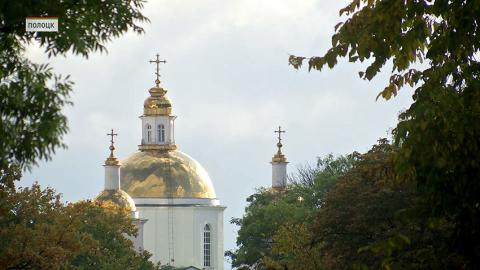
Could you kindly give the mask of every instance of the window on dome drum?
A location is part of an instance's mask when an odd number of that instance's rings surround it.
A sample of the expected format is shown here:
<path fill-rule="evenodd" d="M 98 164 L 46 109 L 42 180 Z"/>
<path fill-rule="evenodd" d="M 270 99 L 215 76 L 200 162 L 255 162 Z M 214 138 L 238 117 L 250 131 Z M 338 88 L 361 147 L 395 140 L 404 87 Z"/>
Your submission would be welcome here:
<path fill-rule="evenodd" d="M 147 129 L 147 142 L 151 142 L 151 125 L 149 124 L 148 123 L 146 127 Z"/>
<path fill-rule="evenodd" d="M 164 141 L 165 143 L 165 129 L 164 125 L 160 124 L 162 125 L 158 125 L 157 130 L 158 128 L 158 141 L 163 143 Z"/>
<path fill-rule="evenodd" d="M 210 267 L 211 265 L 211 229 L 209 225 L 205 225 L 204 230 L 203 237 L 204 235 L 204 243 L 203 241 L 204 247 L 204 266 L 206 267 Z"/>

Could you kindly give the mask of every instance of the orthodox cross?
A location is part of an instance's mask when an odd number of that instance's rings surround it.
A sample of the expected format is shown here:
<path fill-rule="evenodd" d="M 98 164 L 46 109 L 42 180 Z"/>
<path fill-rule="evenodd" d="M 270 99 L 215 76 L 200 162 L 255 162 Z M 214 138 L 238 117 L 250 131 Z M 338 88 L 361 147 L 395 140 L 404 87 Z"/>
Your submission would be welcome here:
<path fill-rule="evenodd" d="M 156 63 L 156 80 L 155 82 L 157 85 L 158 86 L 160 82 L 159 78 L 160 76 L 159 69 L 159 65 L 160 63 L 164 63 L 164 64 L 168 62 L 165 60 L 160 60 L 159 55 L 160 54 L 156 54 L 156 59 L 154 60 L 149 60 L 149 63 Z"/>
<path fill-rule="evenodd" d="M 280 127 L 279 125 L 278 130 L 273 131 L 276 133 L 278 133 L 278 137 L 279 143 L 280 143 L 282 139 L 281 138 L 281 133 L 285 133 L 285 130 L 281 130 L 281 125 Z"/>
<path fill-rule="evenodd" d="M 113 150 L 115 150 L 114 143 L 114 136 L 118 136 L 118 134 L 113 132 L 115 131 L 112 128 L 110 133 L 107 133 L 107 136 L 110 136 L 111 138 L 110 140 L 111 144 L 109 148 L 111 152 L 111 157 L 113 157 Z"/>
<path fill-rule="evenodd" d="M 111 137 L 110 143 L 111 141 L 112 146 L 114 143 L 114 136 L 118 136 L 118 134 L 113 132 L 115 131 L 113 130 L 112 128 L 110 133 L 106 133 L 108 134 L 106 135 Z"/>

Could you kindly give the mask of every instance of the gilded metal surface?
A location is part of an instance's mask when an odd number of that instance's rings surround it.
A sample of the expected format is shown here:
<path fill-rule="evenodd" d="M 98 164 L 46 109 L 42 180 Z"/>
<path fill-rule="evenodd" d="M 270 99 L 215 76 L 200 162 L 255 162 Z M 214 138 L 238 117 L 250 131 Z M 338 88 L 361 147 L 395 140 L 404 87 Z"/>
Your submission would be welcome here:
<path fill-rule="evenodd" d="M 102 203 L 109 202 L 113 203 L 121 208 L 123 208 L 127 209 L 131 211 L 136 211 L 136 209 L 135 204 L 133 200 L 125 191 L 121 190 L 103 190 L 95 199 L 95 201 Z"/>
<path fill-rule="evenodd" d="M 115 157 L 111 157 L 111 156 L 107 158 L 105 162 L 105 166 L 118 166 L 119 164 L 119 162 L 117 158 Z"/>
<path fill-rule="evenodd" d="M 179 151 L 143 151 L 134 154 L 122 162 L 121 171 L 121 188 L 134 198 L 216 198 L 215 192 L 210 178 L 204 168 L 197 162 L 187 155 Z"/>
<path fill-rule="evenodd" d="M 277 144 L 278 149 L 277 153 L 273 156 L 272 161 L 273 162 L 287 162 L 286 158 L 281 151 L 282 146 L 283 146 L 281 142 L 279 141 Z"/>
<path fill-rule="evenodd" d="M 285 156 L 286 155 L 284 155 L 280 152 L 279 154 L 278 152 L 273 156 L 272 161 L 273 162 L 287 162 L 287 160 Z"/>
<path fill-rule="evenodd" d="M 143 144 L 138 146 L 140 151 L 172 151 L 177 149 L 176 145 L 172 144 L 167 144 L 163 145 L 157 144 Z"/>
<path fill-rule="evenodd" d="M 170 99 L 165 95 L 167 91 L 158 85 L 149 90 L 151 96 L 147 98 L 144 103 L 144 115 L 171 115 L 172 111 L 172 104 Z"/>

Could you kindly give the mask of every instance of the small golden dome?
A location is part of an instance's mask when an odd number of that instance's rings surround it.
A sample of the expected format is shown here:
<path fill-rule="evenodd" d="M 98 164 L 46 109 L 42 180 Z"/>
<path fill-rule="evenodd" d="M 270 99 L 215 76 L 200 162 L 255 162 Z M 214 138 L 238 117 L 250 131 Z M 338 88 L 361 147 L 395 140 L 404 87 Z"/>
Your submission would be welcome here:
<path fill-rule="evenodd" d="M 179 151 L 152 151 L 137 152 L 122 162 L 121 169 L 121 187 L 131 196 L 135 198 L 216 198 L 215 192 L 210 178 L 204 168 L 197 162 L 187 155 Z"/>
<path fill-rule="evenodd" d="M 285 156 L 282 152 L 281 149 L 283 146 L 284 145 L 280 142 L 278 142 L 277 145 L 278 149 L 276 154 L 273 156 L 272 161 L 273 163 L 280 162 L 287 162 L 287 160 Z"/>
<path fill-rule="evenodd" d="M 117 190 L 104 190 L 94 199 L 95 201 L 100 203 L 101 204 L 109 202 L 114 204 L 121 208 L 123 208 L 132 211 L 136 211 L 136 209 L 135 204 L 133 200 L 125 191 L 119 189 Z"/>
<path fill-rule="evenodd" d="M 165 95 L 167 91 L 158 85 L 149 90 L 151 96 L 147 98 L 144 103 L 144 115 L 171 115 L 172 111 L 172 104 L 170 99 Z"/>
<path fill-rule="evenodd" d="M 285 156 L 282 152 L 278 151 L 280 152 L 278 152 L 273 156 L 272 161 L 273 163 L 282 162 L 287 162 L 287 160 Z"/>

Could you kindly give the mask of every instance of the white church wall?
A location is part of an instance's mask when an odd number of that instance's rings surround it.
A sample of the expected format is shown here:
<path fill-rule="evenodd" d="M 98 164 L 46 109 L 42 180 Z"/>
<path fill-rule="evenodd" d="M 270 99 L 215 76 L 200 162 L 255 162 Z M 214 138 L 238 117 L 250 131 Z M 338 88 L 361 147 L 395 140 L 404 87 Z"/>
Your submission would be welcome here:
<path fill-rule="evenodd" d="M 139 219 L 135 217 L 133 217 L 133 223 L 136 227 L 138 231 L 136 236 L 132 235 L 126 235 L 124 236 L 133 242 L 134 249 L 140 252 L 144 251 L 144 225 L 147 220 L 143 219 Z"/>
<path fill-rule="evenodd" d="M 203 207 L 197 210 L 195 214 L 197 221 L 195 225 L 196 227 L 198 238 L 197 236 L 198 246 L 197 244 L 198 251 L 195 253 L 200 255 L 199 259 L 198 257 L 200 268 L 211 269 L 223 269 L 224 254 L 223 233 L 223 215 L 224 207 Z M 207 224 L 210 226 L 211 232 L 211 267 L 204 267 L 204 258 L 203 237 L 204 229 Z"/>
<path fill-rule="evenodd" d="M 173 252 L 169 251 L 169 228 L 168 224 L 169 216 L 168 207 L 164 206 L 136 206 L 141 218 L 148 219 L 144 227 L 144 245 L 145 249 L 153 254 L 151 259 L 154 263 L 159 261 L 163 264 L 167 264 L 170 260 L 169 255 L 174 257 L 173 266 L 184 267 L 192 265 L 201 269 L 223 269 L 223 210 L 226 208 L 219 206 L 175 206 L 171 207 L 173 214 Z M 212 230 L 211 235 L 212 239 L 211 250 L 211 267 L 204 267 L 203 258 L 203 229 L 205 224 L 209 224 Z"/>

